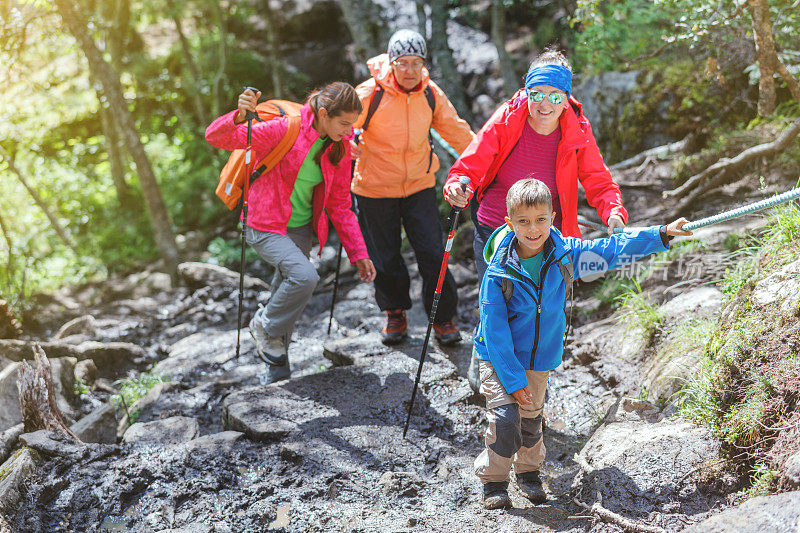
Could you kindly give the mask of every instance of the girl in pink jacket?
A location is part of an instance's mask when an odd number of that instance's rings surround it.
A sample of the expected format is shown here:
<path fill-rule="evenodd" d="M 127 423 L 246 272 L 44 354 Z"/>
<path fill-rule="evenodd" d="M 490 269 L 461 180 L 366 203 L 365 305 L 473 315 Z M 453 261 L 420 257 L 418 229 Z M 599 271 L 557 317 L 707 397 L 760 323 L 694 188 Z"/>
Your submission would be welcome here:
<path fill-rule="evenodd" d="M 362 281 L 371 282 L 375 276 L 375 269 L 370 259 L 354 213 L 350 209 L 351 160 L 349 142 L 353 126 L 363 108 L 353 86 L 342 82 L 335 82 L 311 94 L 301 113 L 301 127 L 293 147 L 273 169 L 253 182 L 248 197 L 249 209 L 246 233 L 247 241 L 265 261 L 275 268 L 270 303 L 258 310 L 249 325 L 259 355 L 268 365 L 267 383 L 289 378 L 288 345 L 294 325 L 308 302 L 320 278 L 308 258 L 312 243 L 312 233 L 316 233 L 321 249 L 328 238 L 328 215 L 335 227 L 350 260 L 357 268 Z M 260 94 L 247 89 L 239 96 L 238 109 L 216 119 L 206 130 L 206 140 L 215 147 L 230 150 L 246 148 L 247 142 L 246 110 L 254 111 Z M 263 159 L 282 139 L 288 128 L 288 117 L 279 117 L 268 121 L 253 123 L 251 144 L 256 162 Z"/>

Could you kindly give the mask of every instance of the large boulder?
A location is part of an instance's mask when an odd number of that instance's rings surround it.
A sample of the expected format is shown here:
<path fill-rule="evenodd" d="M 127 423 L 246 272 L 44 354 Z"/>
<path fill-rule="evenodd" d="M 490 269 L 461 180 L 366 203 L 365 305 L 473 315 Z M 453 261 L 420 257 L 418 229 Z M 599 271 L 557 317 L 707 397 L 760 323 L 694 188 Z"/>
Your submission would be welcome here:
<path fill-rule="evenodd" d="M 176 416 L 145 423 L 135 423 L 126 430 L 122 442 L 129 444 L 141 444 L 163 446 L 174 444 L 186 443 L 198 437 L 199 433 L 199 425 L 197 419 L 188 417 Z"/>
<path fill-rule="evenodd" d="M 191 290 L 196 290 L 203 287 L 210 286 L 220 286 L 225 287 L 238 288 L 240 274 L 221 266 L 198 262 L 186 262 L 179 265 L 178 270 L 186 284 Z M 269 290 L 268 284 L 259 279 L 245 275 L 244 284 L 245 289 L 258 290 Z"/>
<path fill-rule="evenodd" d="M 23 425 L 20 423 L 0 433 L 0 463 L 5 461 L 16 447 L 18 442 L 19 437 L 24 431 Z"/>
<path fill-rule="evenodd" d="M 236 340 L 237 334 L 236 330 L 225 331 L 205 330 L 183 338 L 170 347 L 168 356 L 155 365 L 153 372 L 167 376 L 177 381 L 185 381 L 187 377 L 194 375 L 205 375 L 209 368 L 219 367 L 235 359 L 236 355 Z M 255 343 L 246 329 L 241 332 L 241 340 L 240 353 L 255 352 Z"/>
<path fill-rule="evenodd" d="M 82 418 L 70 427 L 73 433 L 83 442 L 112 444 L 116 442 L 117 432 L 117 422 L 114 408 L 109 404 L 103 404 L 89 414 Z"/>
<path fill-rule="evenodd" d="M 22 422 L 22 415 L 19 402 L 19 395 L 17 385 L 20 363 L 13 363 L 0 371 L 0 431 L 4 431 Z"/>
<path fill-rule="evenodd" d="M 39 430 L 34 432 L 21 434 L 19 438 L 20 443 L 44 455 L 49 456 L 73 457 L 82 453 L 85 448 L 84 444 L 76 441 L 53 431 L 45 430 Z"/>
<path fill-rule="evenodd" d="M 800 530 L 800 490 L 781 494 L 755 497 L 745 502 L 739 506 L 730 508 L 717 515 L 711 517 L 684 530 L 685 533 L 795 533 Z"/>
<path fill-rule="evenodd" d="M 683 483 L 690 484 L 686 476 L 703 462 L 718 455 L 719 445 L 708 429 L 695 426 L 688 422 L 663 418 L 652 403 L 626 399 L 613 409 L 602 426 L 598 428 L 576 457 L 583 470 L 574 483 L 592 494 L 599 491 L 610 510 L 645 517 L 651 512 L 661 509 L 670 502 L 680 500 L 682 513 L 693 514 L 706 510 L 716 502 L 696 491 L 687 491 Z"/>

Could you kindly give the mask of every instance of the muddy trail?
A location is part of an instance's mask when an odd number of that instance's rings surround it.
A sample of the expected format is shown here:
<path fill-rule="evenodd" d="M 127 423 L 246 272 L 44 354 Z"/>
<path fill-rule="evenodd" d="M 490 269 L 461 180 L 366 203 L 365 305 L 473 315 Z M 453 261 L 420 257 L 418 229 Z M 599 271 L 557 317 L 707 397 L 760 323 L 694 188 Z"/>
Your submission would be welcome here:
<path fill-rule="evenodd" d="M 671 416 L 674 407 L 647 402 L 641 395 L 645 354 L 652 350 L 596 294 L 599 282 L 578 285 L 572 331 L 562 367 L 552 373 L 545 413 L 547 458 L 543 469 L 549 501 L 533 506 L 511 485 L 512 510 L 488 511 L 481 508 L 481 486 L 471 467 L 481 449 L 486 423 L 482 398 L 472 392 L 466 380 L 477 301 L 476 275 L 469 261 L 456 262 L 453 267 L 461 298 L 456 322 L 465 337 L 460 345 L 448 349 L 431 342 L 407 440 L 402 431 L 427 321 L 419 304 L 409 313 L 409 338 L 397 347 L 383 347 L 377 333 L 385 320 L 375 304 L 372 286 L 356 282 L 348 269 L 340 286 L 333 331 L 326 336 L 334 248 L 326 247 L 319 262 L 323 281 L 295 329 L 289 351 L 293 378 L 271 385 L 260 384 L 265 371 L 246 328 L 241 331 L 241 355 L 236 357 L 234 273 L 193 264 L 185 267 L 186 286 L 172 288 L 153 275 L 73 289 L 42 305 L 41 331 L 52 331 L 70 318 L 92 315 L 91 328 L 62 336 L 65 344 L 128 342 L 142 349 L 136 358 L 110 358 L 97 363 L 98 374 L 89 390 L 72 400 L 70 418 L 77 420 L 106 404 L 118 378 L 147 371 L 163 380 L 119 417 L 119 443 L 75 445 L 55 441 L 27 444 L 37 452 L 36 467 L 20 491 L 19 504 L 7 516 L 10 531 L 442 531 L 465 527 L 477 531 L 622 531 L 619 527 L 591 516 L 577 502 L 599 502 L 611 512 L 669 531 L 681 531 L 719 511 L 735 487 L 694 477 L 698 465 L 716 454 L 718 446 L 708 431 Z M 707 286 L 731 260 L 720 239 L 709 234 L 706 248 L 659 262 L 661 272 L 642 283 L 660 304 L 675 307 L 674 315 L 713 313 L 719 308 L 719 291 Z M 246 290 L 246 320 L 270 295 L 265 285 L 251 279 Z M 687 282 L 678 261 L 707 262 L 703 274 Z M 632 206 L 647 202 L 649 193 L 636 186 L 625 190 Z M 635 223 L 658 222 L 664 210 L 642 211 Z M 657 165 L 645 180 L 668 179 Z M 420 281 L 412 267 L 412 294 L 419 295 Z M 742 227 L 756 229 L 763 221 L 753 217 Z"/>

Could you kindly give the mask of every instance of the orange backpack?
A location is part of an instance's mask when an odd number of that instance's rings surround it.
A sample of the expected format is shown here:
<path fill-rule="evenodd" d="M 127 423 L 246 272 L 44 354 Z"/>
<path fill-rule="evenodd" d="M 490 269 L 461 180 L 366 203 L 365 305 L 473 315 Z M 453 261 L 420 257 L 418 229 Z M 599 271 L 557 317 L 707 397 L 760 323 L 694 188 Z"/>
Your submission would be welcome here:
<path fill-rule="evenodd" d="M 266 121 L 281 116 L 289 116 L 289 126 L 285 135 L 272 150 L 258 164 L 253 173 L 249 178 L 251 183 L 262 174 L 273 169 L 277 164 L 289 151 L 298 137 L 301 123 L 301 113 L 302 105 L 294 102 L 282 100 L 270 100 L 257 104 L 258 121 Z M 246 149 L 238 149 L 233 151 L 220 174 L 220 182 L 216 189 L 216 194 L 225 204 L 232 211 L 239 203 L 247 176 L 247 170 L 245 162 L 246 156 Z"/>

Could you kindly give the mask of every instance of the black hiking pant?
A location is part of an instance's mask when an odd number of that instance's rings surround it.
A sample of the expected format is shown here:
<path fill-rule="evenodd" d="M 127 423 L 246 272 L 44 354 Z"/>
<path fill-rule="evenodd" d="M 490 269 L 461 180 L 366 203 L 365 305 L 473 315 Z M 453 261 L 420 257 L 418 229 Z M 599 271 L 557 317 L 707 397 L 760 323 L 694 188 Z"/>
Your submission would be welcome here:
<path fill-rule="evenodd" d="M 410 309 L 412 304 L 409 294 L 410 278 L 401 253 L 401 224 L 415 254 L 422 282 L 422 297 L 428 317 L 431 310 L 433 298 L 444 253 L 442 225 L 437 207 L 435 188 L 428 188 L 404 198 L 372 198 L 355 195 L 359 224 L 368 249 L 369 255 L 378 273 L 374 282 L 377 304 L 381 310 Z M 452 320 L 456 313 L 458 300 L 455 281 L 448 268 L 445 278 L 435 320 L 436 324 Z"/>

